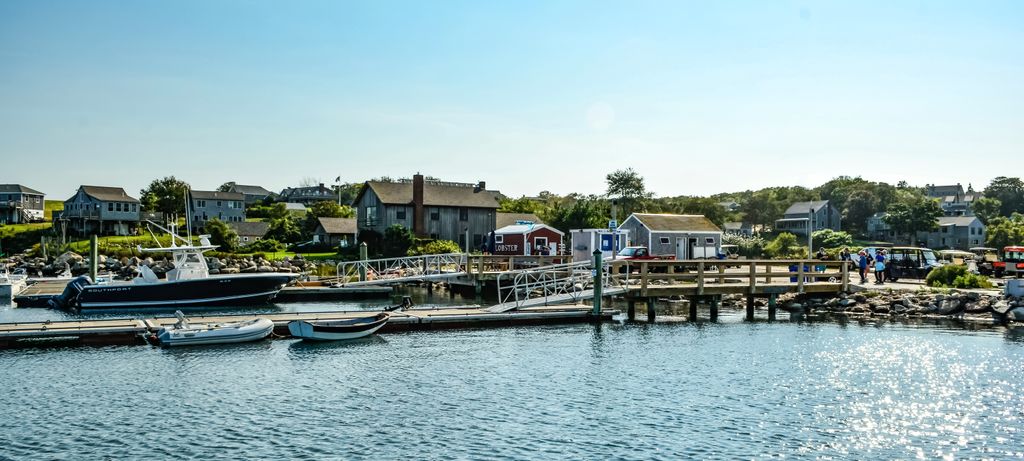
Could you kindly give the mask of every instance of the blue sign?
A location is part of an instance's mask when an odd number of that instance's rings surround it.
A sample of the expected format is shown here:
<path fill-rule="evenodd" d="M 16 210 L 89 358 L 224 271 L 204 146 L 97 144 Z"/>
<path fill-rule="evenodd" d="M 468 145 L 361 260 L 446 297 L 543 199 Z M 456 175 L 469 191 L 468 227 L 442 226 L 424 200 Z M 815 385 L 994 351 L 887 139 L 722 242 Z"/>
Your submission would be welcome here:
<path fill-rule="evenodd" d="M 609 230 L 610 230 L 614 231 L 618 226 L 617 220 L 612 219 L 614 220 L 609 220 L 608 225 Z"/>
<path fill-rule="evenodd" d="M 603 234 L 605 235 L 601 235 L 601 251 L 613 251 L 614 240 L 613 236 L 608 234 Z"/>

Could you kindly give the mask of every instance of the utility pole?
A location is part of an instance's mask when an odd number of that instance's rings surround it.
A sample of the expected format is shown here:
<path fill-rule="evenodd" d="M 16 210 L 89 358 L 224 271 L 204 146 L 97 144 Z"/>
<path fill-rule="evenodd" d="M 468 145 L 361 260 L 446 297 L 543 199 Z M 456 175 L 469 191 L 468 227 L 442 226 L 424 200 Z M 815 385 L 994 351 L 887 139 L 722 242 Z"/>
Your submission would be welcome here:
<path fill-rule="evenodd" d="M 813 206 L 809 208 L 808 221 L 808 233 L 807 235 L 809 252 L 808 253 L 808 259 L 813 258 L 813 242 L 812 238 L 813 230 L 813 219 L 814 213 Z"/>

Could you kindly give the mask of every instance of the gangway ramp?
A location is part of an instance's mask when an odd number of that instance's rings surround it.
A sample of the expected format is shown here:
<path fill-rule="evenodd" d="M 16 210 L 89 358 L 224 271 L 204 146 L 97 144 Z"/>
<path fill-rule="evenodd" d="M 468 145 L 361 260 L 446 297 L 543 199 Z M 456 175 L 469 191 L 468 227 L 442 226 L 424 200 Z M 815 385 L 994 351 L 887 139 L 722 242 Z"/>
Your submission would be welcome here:
<path fill-rule="evenodd" d="M 504 272 L 497 277 L 499 303 L 484 310 L 494 313 L 500 313 L 522 308 L 571 303 L 577 303 L 582 300 L 591 299 L 595 296 L 593 282 L 595 273 L 589 261 L 576 263 L 553 265 L 538 268 Z M 618 286 L 618 278 L 610 276 L 610 270 L 605 266 L 602 281 L 602 295 L 615 295 L 625 293 L 625 288 Z"/>

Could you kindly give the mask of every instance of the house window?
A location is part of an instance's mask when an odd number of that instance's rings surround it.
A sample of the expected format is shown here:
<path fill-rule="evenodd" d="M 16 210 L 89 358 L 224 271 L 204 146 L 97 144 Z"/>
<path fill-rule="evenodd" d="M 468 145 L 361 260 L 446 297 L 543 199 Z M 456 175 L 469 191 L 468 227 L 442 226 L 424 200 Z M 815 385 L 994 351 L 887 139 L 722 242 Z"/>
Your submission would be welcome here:
<path fill-rule="evenodd" d="M 664 245 L 666 245 L 670 243 L 670 241 L 669 237 L 660 237 L 660 243 Z"/>
<path fill-rule="evenodd" d="M 217 201 L 216 204 L 217 202 L 217 208 L 222 207 L 222 201 Z"/>
<path fill-rule="evenodd" d="M 135 203 L 131 204 L 131 212 L 137 212 L 137 204 L 133 204 Z"/>
<path fill-rule="evenodd" d="M 548 239 L 545 237 L 536 237 L 534 243 L 534 250 L 536 251 L 544 249 L 546 249 L 548 245 Z"/>
<path fill-rule="evenodd" d="M 483 241 L 483 235 L 481 234 L 474 234 L 473 237 L 473 242 L 474 248 L 478 248 L 482 245 Z"/>
<path fill-rule="evenodd" d="M 377 207 L 366 207 L 366 226 L 375 226 L 377 223 Z"/>
<path fill-rule="evenodd" d="M 462 208 L 459 208 L 459 220 L 462 221 L 468 221 L 469 219 L 469 212 L 468 208 L 464 207 L 460 207 Z"/>
<path fill-rule="evenodd" d="M 242 237 L 242 239 L 244 242 L 248 242 L 249 240 L 250 239 L 246 236 L 247 237 Z"/>
<path fill-rule="evenodd" d="M 503 242 L 503 235 L 497 234 L 494 238 L 494 243 L 497 244 L 502 244 Z"/>
<path fill-rule="evenodd" d="M 396 219 L 399 220 L 406 220 L 406 211 L 404 208 L 396 211 Z"/>
<path fill-rule="evenodd" d="M 712 237 L 706 237 L 705 240 L 705 245 L 714 245 L 715 243 L 715 239 Z"/>
<path fill-rule="evenodd" d="M 440 213 L 438 208 L 431 208 L 430 211 L 430 219 L 433 221 L 438 221 L 439 219 Z"/>

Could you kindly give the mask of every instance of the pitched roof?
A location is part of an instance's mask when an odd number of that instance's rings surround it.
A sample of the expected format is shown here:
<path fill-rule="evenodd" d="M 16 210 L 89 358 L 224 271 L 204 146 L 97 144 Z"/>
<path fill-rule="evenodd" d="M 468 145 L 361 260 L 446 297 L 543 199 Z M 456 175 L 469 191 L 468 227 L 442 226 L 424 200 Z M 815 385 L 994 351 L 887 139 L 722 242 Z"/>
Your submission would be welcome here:
<path fill-rule="evenodd" d="M 261 186 L 255 185 L 249 185 L 231 184 L 231 191 L 247 195 L 257 195 L 268 196 L 273 194 L 272 192 L 266 189 Z"/>
<path fill-rule="evenodd" d="M 307 211 L 306 206 L 301 203 L 293 202 L 285 202 L 285 209 L 289 211 L 300 211 L 304 212 Z"/>
<path fill-rule="evenodd" d="M 564 233 L 550 226 L 540 223 L 535 224 L 516 224 L 500 227 L 493 232 L 496 234 L 526 234 L 539 229 L 547 229 L 555 232 L 560 235 L 564 235 Z"/>
<path fill-rule="evenodd" d="M 520 221 L 528 221 L 539 224 L 543 224 L 539 217 L 532 213 L 510 213 L 498 212 L 496 215 L 496 228 L 501 228 L 515 224 Z"/>
<path fill-rule="evenodd" d="M 341 218 L 319 217 L 318 220 L 320 225 L 326 234 L 357 234 L 356 218 Z"/>
<path fill-rule="evenodd" d="M 0 193 L 16 193 L 31 194 L 46 195 L 43 193 L 35 190 L 18 184 L 0 184 Z"/>
<path fill-rule="evenodd" d="M 355 234 L 355 218 L 333 218 L 323 217 L 317 219 L 319 223 L 324 229 L 324 234 Z"/>
<path fill-rule="evenodd" d="M 80 189 L 87 195 L 101 201 L 139 202 L 139 200 L 128 195 L 123 188 L 117 187 L 93 186 L 81 185 Z"/>
<path fill-rule="evenodd" d="M 652 231 L 685 231 L 708 232 L 722 232 L 721 229 L 703 215 L 650 214 L 638 213 L 633 213 L 629 218 L 635 218 Z"/>
<path fill-rule="evenodd" d="M 938 225 L 941 226 L 955 225 L 956 226 L 963 226 L 965 227 L 971 225 L 975 221 L 980 221 L 977 217 L 971 216 L 942 216 L 937 218 Z"/>
<path fill-rule="evenodd" d="M 473 187 L 434 183 L 430 181 L 424 181 L 424 206 L 441 206 L 487 208 L 497 209 L 499 205 L 495 198 L 496 191 L 483 190 L 479 192 Z M 356 201 L 365 193 L 367 189 L 372 190 L 384 204 L 406 205 L 411 204 L 413 197 L 413 182 L 390 182 L 368 181 Z"/>
<path fill-rule="evenodd" d="M 232 222 L 226 223 L 240 236 L 250 236 L 263 237 L 269 229 L 269 223 L 261 221 L 257 221 L 255 222 Z"/>
<path fill-rule="evenodd" d="M 960 195 L 964 193 L 962 186 L 959 184 L 954 185 L 941 185 L 943 186 L 935 185 L 927 186 L 926 191 L 927 195 L 932 198 L 937 198 Z"/>
<path fill-rule="evenodd" d="M 237 192 L 204 191 L 196 190 L 191 190 L 190 192 L 192 199 L 219 200 L 231 200 L 240 201 L 244 199 L 244 194 Z"/>
<path fill-rule="evenodd" d="M 820 200 L 818 201 L 809 201 L 793 203 L 785 212 L 786 215 L 793 214 L 806 214 L 810 208 L 815 212 L 819 211 L 823 207 L 829 204 L 829 200 Z"/>

